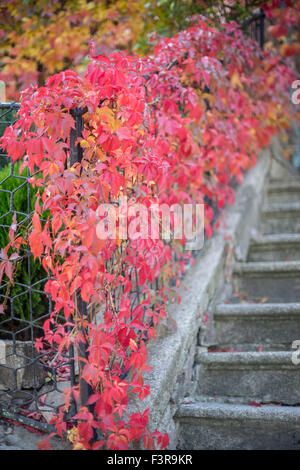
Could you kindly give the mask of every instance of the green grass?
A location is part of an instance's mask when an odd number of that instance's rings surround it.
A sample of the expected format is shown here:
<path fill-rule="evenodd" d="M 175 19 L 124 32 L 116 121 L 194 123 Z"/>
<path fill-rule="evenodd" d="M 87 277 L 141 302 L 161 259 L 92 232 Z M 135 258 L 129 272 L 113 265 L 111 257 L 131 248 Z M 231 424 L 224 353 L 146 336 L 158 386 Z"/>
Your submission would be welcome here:
<path fill-rule="evenodd" d="M 47 274 L 37 258 L 35 261 L 32 256 L 25 256 L 19 263 L 14 277 L 14 285 L 10 287 L 8 294 L 10 298 L 14 297 L 13 304 L 13 309 L 11 301 L 7 301 L 5 311 L 5 315 L 1 315 L 0 321 L 8 320 L 7 324 L 0 325 L 0 329 L 16 331 L 26 326 L 26 321 L 33 321 L 48 313 L 49 309 L 49 301 L 45 294 L 34 292 L 34 290 L 38 290 L 43 291 L 45 282 L 40 283 L 31 290 L 23 286 L 31 286 L 39 281 L 46 278 Z M 6 166 L 0 170 L 0 249 L 6 246 L 9 241 L 9 227 L 12 223 L 13 213 L 17 211 L 17 222 L 20 223 L 25 220 L 22 225 L 18 229 L 24 235 L 30 222 L 29 217 L 26 221 L 26 216 L 34 210 L 35 200 L 35 190 L 27 183 L 26 179 L 16 178 L 19 174 L 20 163 L 15 163 L 13 171 L 13 175 L 11 177 L 11 165 Z M 18 339 L 30 339 L 30 330 L 25 330 Z M 5 275 L 0 288 L 0 294 L 6 294 L 6 288 L 3 282 L 8 280 Z M 24 169 L 21 176 L 27 177 L 27 169 Z M 26 249 L 23 249 L 21 255 L 26 255 Z M 0 304 L 4 299 L 0 297 Z M 0 337 L 4 334 L 0 332 Z"/>
<path fill-rule="evenodd" d="M 8 128 L 9 124 L 10 123 L 14 123 L 16 119 L 16 114 L 18 111 L 18 109 L 13 109 L 9 111 L 7 109 L 3 108 L 0 107 L 0 137 L 2 137 L 7 126 Z M 8 160 L 6 156 L 4 156 L 0 155 L 0 170 L 6 166 L 8 162 Z M 3 151 L 0 147 L 0 154 L 4 152 Z"/>

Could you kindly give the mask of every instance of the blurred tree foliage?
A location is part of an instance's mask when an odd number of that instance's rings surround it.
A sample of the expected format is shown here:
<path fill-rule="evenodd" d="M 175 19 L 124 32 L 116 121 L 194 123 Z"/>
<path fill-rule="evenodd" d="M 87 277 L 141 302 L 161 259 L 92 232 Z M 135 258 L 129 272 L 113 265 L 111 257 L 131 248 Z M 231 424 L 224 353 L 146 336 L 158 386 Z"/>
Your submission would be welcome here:
<path fill-rule="evenodd" d="M 211 18 L 215 23 L 233 20 L 242 24 L 257 8 L 264 6 L 269 11 L 283 10 L 292 7 L 292 14 L 300 0 L 143 0 L 0 0 L 0 80 L 6 81 L 7 99 L 19 101 L 21 90 L 33 84 L 43 85 L 47 77 L 68 68 L 84 72 L 88 64 L 90 38 L 94 39 L 96 46 L 96 54 L 104 55 L 121 49 L 142 54 L 148 52 L 158 38 L 173 35 L 189 26 L 193 15 L 198 14 Z"/>
<path fill-rule="evenodd" d="M 204 15 L 211 18 L 214 22 L 227 21 L 234 21 L 241 22 L 250 16 L 254 9 L 262 6 L 265 2 L 261 0 L 166 0 L 159 0 L 155 1 L 145 1 L 144 6 L 144 31 L 135 48 L 147 51 L 151 45 L 151 41 L 156 37 L 171 36 L 189 26 L 193 15 L 198 14 Z"/>
<path fill-rule="evenodd" d="M 0 78 L 6 82 L 8 99 L 19 100 L 19 90 L 36 83 L 43 85 L 47 77 L 53 74 L 69 68 L 80 70 L 84 69 L 88 58 L 90 38 L 94 38 L 100 54 L 106 54 L 115 49 L 130 49 L 143 31 L 143 20 L 144 2 L 139 0 L 43 0 L 0 0 Z"/>

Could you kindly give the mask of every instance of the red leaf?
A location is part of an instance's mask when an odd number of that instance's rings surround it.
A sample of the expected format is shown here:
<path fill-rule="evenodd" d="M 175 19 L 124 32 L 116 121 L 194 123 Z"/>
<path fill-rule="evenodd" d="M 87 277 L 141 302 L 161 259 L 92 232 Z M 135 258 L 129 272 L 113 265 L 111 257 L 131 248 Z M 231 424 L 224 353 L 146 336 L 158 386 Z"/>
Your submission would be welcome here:
<path fill-rule="evenodd" d="M 32 253 L 33 253 L 35 259 L 36 257 L 40 258 L 44 250 L 43 243 L 42 245 L 41 239 L 41 235 L 39 231 L 33 230 L 29 236 L 29 238 L 28 238 Z"/>
<path fill-rule="evenodd" d="M 256 407 L 261 407 L 261 404 L 258 403 L 253 401 L 248 402 L 249 405 Z"/>
<path fill-rule="evenodd" d="M 82 436 L 86 442 L 88 442 L 93 438 L 93 434 L 94 435 L 92 426 L 89 423 L 85 422 L 80 422 L 82 423 L 78 423 L 78 429 L 81 437 Z"/>
<path fill-rule="evenodd" d="M 38 449 L 41 450 L 51 450 L 51 446 L 48 438 L 46 438 L 44 439 L 38 443 Z"/>

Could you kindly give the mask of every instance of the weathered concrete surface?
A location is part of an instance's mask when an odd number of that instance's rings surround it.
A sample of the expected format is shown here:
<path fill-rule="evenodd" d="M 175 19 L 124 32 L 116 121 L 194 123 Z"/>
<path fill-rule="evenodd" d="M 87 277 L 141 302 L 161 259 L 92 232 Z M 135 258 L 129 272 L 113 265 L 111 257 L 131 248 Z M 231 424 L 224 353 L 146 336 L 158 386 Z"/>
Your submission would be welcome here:
<path fill-rule="evenodd" d="M 246 300 L 252 300 L 259 302 L 262 298 L 266 302 L 297 302 L 300 298 L 300 261 L 291 261 L 289 262 L 259 262 L 235 263 L 233 271 L 233 285 L 236 293 L 244 294 Z"/>
<path fill-rule="evenodd" d="M 176 410 L 176 403 L 179 397 L 192 392 L 192 368 L 194 360 L 194 353 L 198 330 L 201 324 L 201 313 L 205 312 L 222 273 L 224 264 L 224 243 L 214 241 L 213 250 L 208 252 L 187 276 L 181 289 L 181 304 L 170 307 L 170 313 L 177 324 L 177 331 L 160 338 L 149 347 L 149 363 L 153 368 L 151 372 L 145 374 L 145 383 L 150 385 L 151 393 L 143 402 L 143 406 L 152 410 L 150 425 L 152 429 L 158 429 L 168 432 L 174 440 L 170 446 L 174 445 L 176 438 L 175 424 L 171 416 Z"/>
<path fill-rule="evenodd" d="M 70 381 L 60 381 L 55 384 L 50 385 L 46 384 L 39 390 L 37 402 L 33 403 L 30 408 L 33 411 L 39 411 L 43 416 L 49 424 L 51 419 L 56 413 L 58 408 L 62 406 L 65 402 L 64 392 L 71 387 Z M 39 398 L 44 397 L 42 401 Z"/>
<path fill-rule="evenodd" d="M 234 349 L 250 350 L 254 349 L 257 350 L 260 346 L 264 351 L 267 347 L 273 350 L 286 348 L 289 351 L 294 340 L 300 338 L 300 303 L 276 304 L 267 303 L 263 304 L 221 304 L 216 307 L 214 318 L 215 318 L 215 327 L 219 345 L 223 347 L 231 346 Z"/>
<path fill-rule="evenodd" d="M 266 202 L 270 204 L 275 203 L 295 202 L 299 202 L 300 198 L 300 180 L 296 180 L 290 181 L 281 181 L 270 183 L 268 187 Z"/>
<path fill-rule="evenodd" d="M 261 220 L 261 231 L 266 234 L 279 233 L 300 233 L 300 202 L 292 202 L 290 203 L 285 203 L 269 204 L 264 207 L 262 211 Z"/>
<path fill-rule="evenodd" d="M 199 329 L 203 324 L 204 313 L 211 315 L 216 298 L 225 293 L 224 287 L 226 279 L 232 269 L 230 253 L 230 248 L 234 247 L 238 258 L 245 261 L 251 237 L 251 228 L 257 226 L 264 192 L 265 182 L 269 171 L 270 161 L 269 151 L 265 150 L 262 154 L 256 167 L 250 170 L 246 176 L 244 182 L 238 189 L 235 204 L 227 210 L 224 215 L 220 230 L 210 240 L 205 242 L 205 249 L 200 252 L 194 266 L 186 276 L 180 289 L 181 303 L 169 306 L 168 313 L 177 322 L 177 331 L 168 331 L 167 335 L 162 334 L 149 346 L 149 363 L 153 368 L 151 372 L 145 374 L 145 383 L 150 384 L 151 394 L 142 402 L 142 409 L 150 407 L 151 412 L 149 423 L 150 430 L 158 429 L 163 432 L 168 432 L 170 437 L 170 448 L 175 448 L 178 436 L 178 422 L 173 419 L 180 398 L 194 393 L 195 381 L 193 366 L 195 346 L 197 342 Z M 212 340 L 214 333 L 209 320 L 206 326 L 205 336 L 208 342 Z"/>
<path fill-rule="evenodd" d="M 39 442 L 48 435 L 40 432 L 31 432 L 22 426 L 15 426 L 9 423 L 0 420 L 0 450 L 37 450 Z M 70 443 L 55 437 L 50 439 L 51 450 L 71 450 Z"/>
<path fill-rule="evenodd" d="M 253 238 L 251 241 L 248 257 L 248 261 L 281 261 L 300 260 L 300 234 L 274 234 Z"/>
<path fill-rule="evenodd" d="M 10 391 L 22 389 L 40 388 L 45 383 L 45 370 L 39 362 L 37 358 L 37 353 L 34 349 L 30 341 L 25 342 L 21 341 L 0 340 L 0 348 L 1 352 L 0 359 L 0 390 L 10 390 Z"/>
<path fill-rule="evenodd" d="M 236 256 L 233 271 L 233 294 L 227 290 L 221 299 L 222 303 L 214 308 L 215 331 L 216 335 L 215 352 L 198 352 L 196 358 L 195 376 L 198 380 L 198 389 L 179 408 L 175 417 L 180 425 L 178 449 L 300 449 L 300 414 L 299 365 L 293 365 L 291 345 L 284 352 L 279 349 L 299 338 L 300 263 L 296 237 L 289 234 L 297 232 L 300 221 L 300 202 L 296 196 L 299 192 L 296 188 L 298 181 L 292 179 L 287 167 L 278 156 L 279 144 L 273 141 L 271 148 L 274 157 L 271 164 L 270 174 L 273 179 L 270 187 L 266 189 L 269 205 L 264 207 L 260 223 L 261 237 L 258 231 L 254 231 L 249 255 L 246 259 Z M 284 200 L 274 196 L 275 183 L 279 191 L 285 192 Z M 292 244 L 293 248 L 289 254 L 293 260 L 287 261 L 284 257 Z M 290 182 L 295 191 L 286 190 Z M 233 351 L 241 347 L 246 349 L 239 352 Z M 224 344 L 228 352 L 221 352 Z M 232 303 L 225 306 L 227 299 Z M 260 349 L 253 351 L 254 345 Z M 278 183 L 283 176 L 284 182 Z"/>
<path fill-rule="evenodd" d="M 209 450 L 235 450 L 239 449 L 248 450 L 300 450 L 300 407 L 266 406 L 257 407 L 248 405 L 209 403 L 192 403 L 190 404 L 182 404 L 177 411 L 176 418 L 180 420 L 182 432 L 178 444 L 178 448 L 184 450 Z"/>
<path fill-rule="evenodd" d="M 297 179 L 297 172 L 291 164 L 283 155 L 284 151 L 287 150 L 290 145 L 290 142 L 284 142 L 278 134 L 271 139 L 270 146 L 270 150 L 272 158 L 270 168 L 270 182 L 276 182 L 289 181 Z"/>
<path fill-rule="evenodd" d="M 254 400 L 260 402 L 274 402 L 288 404 L 295 404 L 300 403 L 300 390 L 299 386 L 300 378 L 300 366 L 292 364 L 292 352 L 285 351 L 275 352 L 250 352 L 232 352 L 200 353 L 196 355 L 197 369 L 198 393 L 211 396 L 216 395 L 235 397 L 249 397 L 250 400 Z"/>

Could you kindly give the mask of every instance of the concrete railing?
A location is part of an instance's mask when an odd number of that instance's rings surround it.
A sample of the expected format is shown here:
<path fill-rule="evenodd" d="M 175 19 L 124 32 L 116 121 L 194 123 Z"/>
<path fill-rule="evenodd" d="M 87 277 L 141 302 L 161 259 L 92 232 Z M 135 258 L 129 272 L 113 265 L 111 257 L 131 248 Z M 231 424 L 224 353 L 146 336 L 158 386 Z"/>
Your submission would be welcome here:
<path fill-rule="evenodd" d="M 261 152 L 256 166 L 248 171 L 243 182 L 237 191 L 235 203 L 226 209 L 223 216 L 220 228 L 199 252 L 194 265 L 186 275 L 179 291 L 182 303 L 169 305 L 168 312 L 178 329 L 162 330 L 149 347 L 149 363 L 152 367 L 152 371 L 145 374 L 145 383 L 150 385 L 151 393 L 142 403 L 142 409 L 150 408 L 150 429 L 169 433 L 170 439 L 169 449 L 176 448 L 178 433 L 178 427 L 173 417 L 180 402 L 184 399 L 188 401 L 188 396 L 193 394 L 194 382 L 194 366 L 196 350 L 203 346 L 207 346 L 214 343 L 213 315 L 216 302 L 222 301 L 230 292 L 232 267 L 235 261 L 245 261 L 251 237 L 259 227 L 261 206 L 265 193 L 266 184 L 270 176 L 274 178 L 290 171 L 282 159 L 282 148 L 278 138 L 273 138 L 270 147 Z M 204 325 L 204 316 L 207 320 Z"/>

